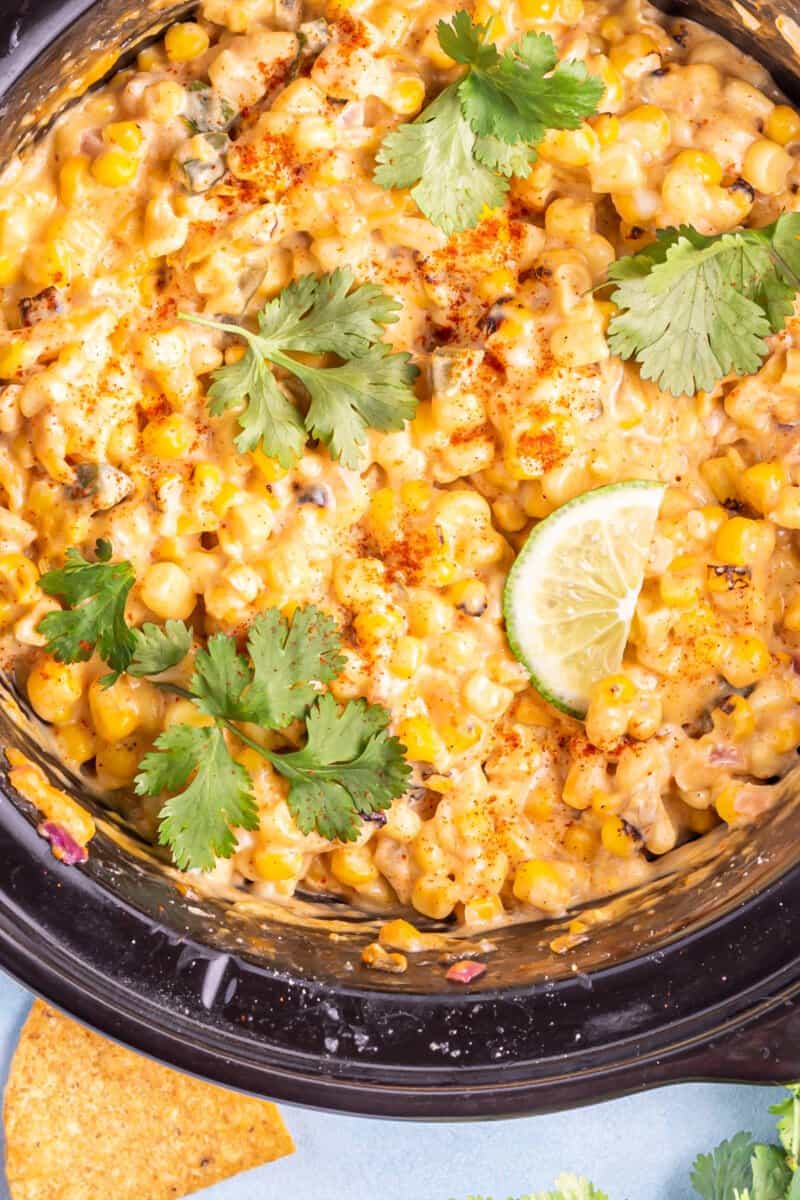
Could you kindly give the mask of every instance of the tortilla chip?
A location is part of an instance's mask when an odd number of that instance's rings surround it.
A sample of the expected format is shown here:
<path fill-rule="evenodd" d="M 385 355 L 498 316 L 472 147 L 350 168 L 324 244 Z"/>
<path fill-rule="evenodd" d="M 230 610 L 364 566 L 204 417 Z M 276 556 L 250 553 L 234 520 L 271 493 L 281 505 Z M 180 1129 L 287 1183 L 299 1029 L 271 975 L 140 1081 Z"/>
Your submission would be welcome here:
<path fill-rule="evenodd" d="M 7 1144 L 7 1172 L 12 1200 L 177 1200 L 240 1172 L 293 1152 L 294 1144 L 275 1105 L 207 1084 L 153 1062 L 115 1044 L 37 1001 L 22 1031 L 6 1087 L 4 1115 Z"/>

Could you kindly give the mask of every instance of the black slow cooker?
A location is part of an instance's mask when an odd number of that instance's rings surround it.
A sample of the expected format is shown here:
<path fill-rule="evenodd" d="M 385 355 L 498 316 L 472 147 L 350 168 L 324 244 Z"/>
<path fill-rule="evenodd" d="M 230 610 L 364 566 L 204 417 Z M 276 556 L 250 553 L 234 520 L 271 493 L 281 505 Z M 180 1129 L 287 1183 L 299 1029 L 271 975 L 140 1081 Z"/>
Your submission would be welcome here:
<path fill-rule="evenodd" d="M 303 904 L 286 912 L 241 893 L 208 892 L 190 878 L 178 876 L 118 821 L 85 796 L 100 825 L 84 866 L 62 866 L 36 832 L 36 813 L 0 776 L 0 965 L 31 988 L 98 1029 L 175 1066 L 265 1096 L 325 1108 L 392 1117 L 483 1117 L 542 1112 L 679 1080 L 704 1078 L 778 1082 L 800 1077 L 800 888 L 799 785 L 754 827 L 716 832 L 666 857 L 648 885 L 584 911 L 588 939 L 565 938 L 566 922 L 514 925 L 467 944 L 443 928 L 440 949 L 411 957 L 407 974 L 389 976 L 363 968 L 359 951 L 376 934 L 376 920 L 338 905 Z M 64 106 L 187 8 L 157 0 L 149 5 L 120 0 L 0 0 L 0 158 L 32 139 Z M 790 44 L 800 8 L 743 0 L 679 4 L 679 13 L 707 23 L 762 60 L 787 93 L 800 96 L 800 67 Z M 49 757 L 25 703 L 4 685 L 0 703 L 0 745 L 16 744 L 48 768 L 62 787 L 77 787 Z M 486 962 L 487 972 L 467 987 L 446 981 L 447 964 L 465 952 Z"/>

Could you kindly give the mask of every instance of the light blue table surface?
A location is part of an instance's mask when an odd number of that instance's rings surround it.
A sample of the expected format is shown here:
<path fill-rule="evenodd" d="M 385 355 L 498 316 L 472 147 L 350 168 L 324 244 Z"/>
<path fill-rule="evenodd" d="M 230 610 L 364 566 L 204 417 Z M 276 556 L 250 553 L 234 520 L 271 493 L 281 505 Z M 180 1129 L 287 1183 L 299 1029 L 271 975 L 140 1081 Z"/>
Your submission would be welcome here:
<path fill-rule="evenodd" d="M 365 1120 L 286 1107 L 284 1114 L 298 1147 L 295 1155 L 221 1184 L 200 1194 L 206 1200 L 407 1200 L 465 1200 L 470 1193 L 498 1199 L 548 1187 L 559 1172 L 567 1169 L 588 1175 L 615 1200 L 690 1200 L 689 1167 L 693 1156 L 742 1128 L 761 1136 L 771 1136 L 773 1125 L 766 1108 L 779 1092 L 755 1087 L 692 1084 L 672 1087 L 563 1114 L 498 1122 L 459 1124 L 428 1124 Z M 30 995 L 0 973 L 0 1076 L 5 1080 L 16 1037 L 30 1003 Z M 0 1200 L 9 1200 L 6 1183 L 0 1179 Z"/>

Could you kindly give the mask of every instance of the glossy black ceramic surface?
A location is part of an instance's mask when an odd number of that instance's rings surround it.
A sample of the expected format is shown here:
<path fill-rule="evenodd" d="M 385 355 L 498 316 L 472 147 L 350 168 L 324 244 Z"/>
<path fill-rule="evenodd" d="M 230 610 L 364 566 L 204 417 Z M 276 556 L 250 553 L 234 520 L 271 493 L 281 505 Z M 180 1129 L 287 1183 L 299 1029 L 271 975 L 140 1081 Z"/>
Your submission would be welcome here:
<path fill-rule="evenodd" d="M 85 867 L 64 867 L 35 832 L 35 812 L 0 778 L 0 966 L 83 1020 L 139 1049 L 206 1077 L 280 1099 L 362 1113 L 408 1117 L 488 1117 L 561 1108 L 669 1081 L 698 1077 L 777 1081 L 800 1076 L 800 945 L 796 915 L 800 898 L 797 797 L 775 810 L 753 831 L 716 835 L 666 860 L 663 874 L 644 890 L 591 910 L 592 936 L 561 956 L 549 948 L 564 928 L 520 925 L 491 933 L 492 948 L 466 947 L 487 964 L 487 973 L 466 990 L 445 981 L 446 966 L 465 944 L 447 940 L 440 951 L 412 957 L 407 975 L 385 976 L 360 966 L 360 950 L 375 932 L 369 919 L 336 907 L 290 919 L 247 897 L 195 893 L 111 821 L 103 823 Z M 0 155 L 7 155 L 68 99 L 69 90 L 104 45 L 131 46 L 181 8 L 154 12 L 119 1 L 0 0 Z M 724 27 L 737 43 L 770 54 L 786 90 L 792 90 L 794 59 L 776 29 L 772 7 L 759 45 L 737 25 Z M 0 744 L 18 743 L 33 752 L 36 730 L 0 710 Z M 712 0 L 712 21 L 736 15 L 723 0 Z M 691 4 L 681 9 L 701 20 L 704 12 Z"/>

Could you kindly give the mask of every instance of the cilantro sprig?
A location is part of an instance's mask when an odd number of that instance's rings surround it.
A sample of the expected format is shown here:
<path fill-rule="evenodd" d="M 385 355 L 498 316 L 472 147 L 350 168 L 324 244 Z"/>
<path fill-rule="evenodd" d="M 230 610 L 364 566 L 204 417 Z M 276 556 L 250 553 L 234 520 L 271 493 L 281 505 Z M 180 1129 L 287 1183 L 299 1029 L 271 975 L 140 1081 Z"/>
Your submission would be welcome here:
<path fill-rule="evenodd" d="M 610 297 L 619 310 L 608 325 L 608 340 L 611 351 L 623 359 L 636 359 L 643 375 L 674 395 L 692 395 L 699 390 L 709 390 L 727 374 L 745 375 L 757 372 L 768 352 L 766 337 L 780 331 L 792 310 L 796 292 L 800 289 L 800 214 L 791 213 L 764 227 L 705 237 L 689 226 L 659 231 L 655 241 L 634 255 L 621 258 L 609 267 L 608 282 L 616 285 Z"/>
<path fill-rule="evenodd" d="M 502 53 L 488 39 L 490 25 L 474 25 L 466 10 L 459 10 L 449 23 L 440 20 L 436 30 L 442 50 L 467 70 L 461 79 L 445 88 L 414 122 L 403 125 L 385 136 L 376 158 L 375 182 L 386 189 L 409 188 L 420 210 L 448 235 L 476 226 L 484 207 L 493 208 L 504 202 L 511 176 L 528 177 L 537 147 L 548 129 L 575 129 L 596 110 L 605 88 L 599 79 L 588 74 L 584 64 L 573 60 L 559 64 L 555 46 L 550 35 L 529 33 Z"/>
<path fill-rule="evenodd" d="M 170 846 L 178 866 L 211 869 L 216 856 L 229 857 L 235 848 L 231 827 L 257 828 L 258 818 L 249 772 L 233 759 L 224 734 L 232 734 L 255 751 L 289 781 L 287 803 L 298 828 L 305 833 L 317 832 L 331 840 L 352 841 L 358 837 L 361 816 L 387 808 L 406 789 L 410 772 L 401 742 L 388 734 L 389 713 L 383 708 L 357 699 L 340 708 L 329 693 L 319 694 L 315 685 L 333 680 L 343 665 L 339 635 L 332 620 L 311 605 L 295 611 L 291 624 L 275 609 L 262 614 L 250 625 L 245 654 L 239 653 L 234 639 L 217 633 L 197 655 L 188 691 L 172 688 L 193 701 L 199 711 L 215 721 L 210 727 L 174 726 L 162 733 L 141 763 L 134 787 L 140 796 L 176 792 L 163 808 L 159 839 Z M 240 724 L 279 731 L 297 719 L 305 721 L 305 746 L 295 751 L 271 751 Z"/>
<path fill-rule="evenodd" d="M 339 674 L 345 662 L 337 623 L 313 605 L 297 608 L 290 621 L 277 610 L 267 610 L 250 624 L 243 654 L 234 638 L 217 633 L 195 654 L 188 690 L 163 674 L 184 661 L 193 646 L 192 630 L 176 619 L 132 629 L 125 619 L 125 604 L 136 577 L 130 562 L 112 562 L 112 545 L 98 540 L 93 563 L 74 549 L 67 552 L 65 567 L 43 574 L 39 586 L 68 605 L 63 611 L 46 615 L 38 626 L 48 639 L 46 649 L 62 662 L 85 661 L 96 651 L 114 670 L 102 680 L 107 687 L 123 673 L 153 677 L 158 688 L 190 699 L 209 725 L 175 725 L 163 732 L 140 764 L 134 787 L 139 795 L 169 795 L 161 811 L 159 838 L 170 847 L 178 867 L 211 870 L 217 857 L 229 857 L 235 850 L 234 828 L 256 829 L 258 813 L 250 772 L 234 758 L 229 743 L 232 736 L 253 749 L 289 781 L 287 802 L 300 831 L 347 842 L 358 838 L 362 816 L 385 809 L 406 790 L 410 774 L 403 744 L 388 732 L 390 715 L 385 708 L 356 699 L 340 707 L 322 688 Z M 254 726 L 266 731 L 294 730 L 303 743 L 299 749 L 272 750 L 254 735 Z M 369 337 L 369 325 L 354 319 L 346 336 Z"/>
<path fill-rule="evenodd" d="M 418 373 L 407 352 L 394 352 L 382 339 L 386 326 L 399 318 L 399 304 L 375 284 L 354 285 L 351 272 L 341 269 L 320 277 L 307 275 L 289 284 L 259 312 L 257 333 L 244 327 L 183 314 L 184 319 L 243 338 L 247 348 L 240 360 L 215 370 L 209 396 L 211 411 L 215 416 L 243 404 L 235 446 L 243 453 L 261 446 L 266 454 L 288 468 L 298 459 L 309 436 L 324 442 L 332 457 L 349 467 L 357 467 L 366 429 L 397 430 L 414 415 L 417 401 L 411 388 Z M 272 372 L 272 366 L 281 368 L 301 384 L 309 405 L 304 415 Z M 297 353 L 335 355 L 341 362 L 330 366 L 313 366 L 292 356 Z"/>

